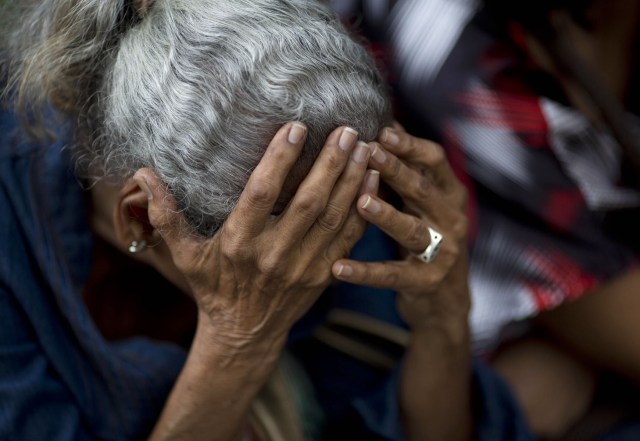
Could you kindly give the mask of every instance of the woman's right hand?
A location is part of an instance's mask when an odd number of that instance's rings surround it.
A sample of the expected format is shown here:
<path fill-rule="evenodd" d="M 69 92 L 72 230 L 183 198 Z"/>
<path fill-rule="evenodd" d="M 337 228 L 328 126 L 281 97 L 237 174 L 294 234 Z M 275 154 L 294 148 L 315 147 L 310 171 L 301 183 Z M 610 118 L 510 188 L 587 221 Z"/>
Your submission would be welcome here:
<path fill-rule="evenodd" d="M 217 345 L 227 348 L 230 357 L 263 343 L 272 349 L 282 345 L 291 326 L 306 312 L 332 280 L 331 266 L 337 259 L 345 257 L 364 231 L 366 222 L 355 212 L 354 202 L 360 193 L 376 191 L 378 174 L 366 171 L 370 152 L 367 144 L 357 142 L 357 134 L 352 129 L 339 128 L 330 135 L 316 162 L 287 207 L 280 215 L 274 216 L 272 212 L 288 173 L 298 158 L 308 130 L 300 123 L 289 123 L 278 132 L 267 149 L 263 158 L 252 174 L 235 208 L 221 229 L 212 238 L 203 238 L 194 234 L 184 218 L 176 209 L 175 200 L 152 170 L 140 169 L 133 178 L 142 187 L 147 186 L 149 198 L 148 210 L 149 221 L 160 234 L 170 250 L 175 265 L 187 281 L 200 311 L 200 325 L 209 325 Z"/>
<path fill-rule="evenodd" d="M 282 190 L 285 179 L 299 156 L 305 141 L 306 128 L 299 123 L 290 123 L 278 131 L 249 180 L 235 208 L 221 229 L 211 238 L 197 237 L 177 209 L 175 201 L 159 178 L 149 169 L 140 169 L 133 178 L 150 196 L 147 209 L 150 223 L 160 234 L 171 254 L 172 261 L 185 279 L 199 309 L 198 328 L 186 363 L 169 397 L 152 435 L 152 440 L 201 439 L 225 441 L 239 439 L 247 425 L 247 416 L 254 399 L 274 368 L 291 327 L 313 304 L 332 279 L 331 266 L 334 261 L 345 256 L 364 231 L 365 222 L 355 211 L 354 202 L 360 192 L 371 192 L 377 188 L 377 174 L 366 174 L 370 148 L 364 143 L 358 144 L 354 132 L 341 127 L 330 135 L 322 151 L 285 210 L 280 215 L 271 215 Z"/>

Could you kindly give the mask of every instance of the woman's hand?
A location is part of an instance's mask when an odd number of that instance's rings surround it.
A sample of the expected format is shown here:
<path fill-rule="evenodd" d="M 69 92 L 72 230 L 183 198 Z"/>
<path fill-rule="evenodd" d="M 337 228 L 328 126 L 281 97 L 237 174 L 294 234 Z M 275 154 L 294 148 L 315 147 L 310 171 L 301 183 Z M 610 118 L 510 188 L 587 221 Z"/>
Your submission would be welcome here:
<path fill-rule="evenodd" d="M 183 216 L 176 211 L 174 199 L 151 170 L 143 169 L 136 173 L 135 179 L 147 184 L 151 193 L 148 210 L 150 222 L 159 232 L 171 251 L 174 263 L 187 280 L 200 311 L 200 320 L 208 321 L 215 331 L 212 336 L 233 353 L 260 342 L 283 343 L 290 328 L 310 307 L 331 281 L 331 266 L 334 261 L 345 256 L 363 233 L 366 224 L 352 207 L 359 192 L 375 188 L 377 175 L 371 174 L 365 180 L 370 151 L 368 144 L 357 142 L 357 134 L 353 129 L 339 128 L 330 135 L 315 164 L 284 211 L 276 216 L 272 214 L 287 175 L 301 152 L 307 130 L 301 123 L 289 123 L 277 133 L 249 180 L 235 208 L 221 229 L 210 239 L 192 234 Z"/>
<path fill-rule="evenodd" d="M 392 289 L 397 292 L 397 304 L 399 312 L 412 329 L 410 342 L 404 358 L 398 391 L 405 436 L 410 440 L 467 440 L 472 432 L 469 335 L 467 320 L 470 304 L 467 280 L 467 247 L 466 191 L 454 176 L 440 146 L 408 135 L 400 126 L 383 131 L 379 145 L 375 144 L 370 166 L 380 172 L 380 177 L 402 198 L 405 208 L 404 213 L 373 194 L 363 194 L 356 205 L 363 218 L 379 227 L 398 242 L 409 253 L 404 260 L 368 263 L 344 259 L 336 262 L 333 267 L 334 275 L 343 281 Z M 423 252 L 430 242 L 429 226 L 443 235 L 439 254 L 428 264 L 410 254 Z"/>
<path fill-rule="evenodd" d="M 404 260 L 370 263 L 347 260 L 339 260 L 334 264 L 333 271 L 336 278 L 353 283 L 392 289 L 398 292 L 397 304 L 400 314 L 414 330 L 426 326 L 448 323 L 453 320 L 466 322 L 469 305 L 467 282 L 467 243 L 466 190 L 455 177 L 440 145 L 410 136 L 399 125 L 383 130 L 379 144 L 373 143 L 373 154 L 369 165 L 380 172 L 381 178 L 403 199 L 405 210 L 400 211 L 374 194 L 363 194 L 357 202 L 358 210 L 364 219 L 378 226 L 409 252 Z M 426 263 L 410 255 L 422 253 L 430 243 L 429 226 L 443 235 L 443 239 L 439 253 L 431 263 Z"/>
<path fill-rule="evenodd" d="M 364 143 L 357 143 L 357 135 L 352 129 L 340 128 L 331 134 L 310 172 L 301 184 L 285 210 L 279 216 L 272 213 L 288 174 L 299 155 L 305 140 L 306 129 L 301 123 L 289 123 L 277 133 L 259 164 L 253 172 L 237 205 L 221 229 L 211 238 L 196 237 L 182 215 L 176 211 L 175 201 L 164 185 L 150 169 L 140 169 L 133 178 L 140 186 L 147 189 L 149 222 L 161 235 L 171 253 L 174 264 L 186 280 L 199 309 L 198 327 L 185 365 L 173 389 L 152 435 L 153 440 L 230 440 L 239 439 L 247 426 L 247 416 L 252 403 L 274 368 L 290 328 L 310 307 L 331 281 L 331 265 L 335 260 L 345 256 L 364 231 L 366 222 L 356 212 L 354 202 L 360 193 L 376 192 L 378 175 L 366 172 L 371 149 Z"/>

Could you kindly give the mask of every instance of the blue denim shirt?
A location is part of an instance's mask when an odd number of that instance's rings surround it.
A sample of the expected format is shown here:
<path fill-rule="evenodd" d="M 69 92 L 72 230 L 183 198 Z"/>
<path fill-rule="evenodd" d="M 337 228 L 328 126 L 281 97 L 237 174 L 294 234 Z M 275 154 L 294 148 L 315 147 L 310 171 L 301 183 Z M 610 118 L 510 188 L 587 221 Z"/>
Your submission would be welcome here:
<path fill-rule="evenodd" d="M 138 440 L 148 435 L 185 360 L 186 352 L 178 346 L 141 337 L 115 342 L 107 341 L 93 323 L 81 295 L 91 262 L 92 241 L 86 218 L 85 198 L 73 173 L 68 152 L 60 142 L 42 146 L 26 141 L 26 137 L 16 134 L 17 122 L 13 114 L 0 112 L 0 310 L 0 439 L 21 441 L 42 440 Z M 292 332 L 291 345 L 307 369 L 334 431 L 331 439 L 403 440 L 396 396 L 397 370 L 390 373 L 375 371 L 310 339 L 310 331 L 331 307 L 351 308 L 399 324 L 392 294 L 344 285 L 329 293 Z M 506 386 L 489 370 L 477 365 L 474 376 L 474 395 L 479 439 L 494 440 L 531 439 Z M 388 250 L 381 235 L 372 230 L 355 251 L 357 257 L 384 258 Z M 60 139 L 68 139 L 60 128 Z"/>

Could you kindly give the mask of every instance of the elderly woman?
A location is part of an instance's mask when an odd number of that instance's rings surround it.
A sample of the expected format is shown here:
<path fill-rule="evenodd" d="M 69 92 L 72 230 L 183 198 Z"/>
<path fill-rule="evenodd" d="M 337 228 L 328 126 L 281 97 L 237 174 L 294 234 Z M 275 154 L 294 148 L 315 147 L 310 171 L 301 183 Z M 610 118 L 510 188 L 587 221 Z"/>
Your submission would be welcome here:
<path fill-rule="evenodd" d="M 468 349 L 464 195 L 437 146 L 411 137 L 399 127 L 383 129 L 379 143 L 370 143 L 389 120 L 389 107 L 380 76 L 363 48 L 353 41 L 323 5 L 309 0 L 158 0 L 154 3 L 107 0 L 43 0 L 1 5 L 2 78 L 10 108 L 1 114 L 0 193 L 2 248 L 0 255 L 0 439 L 246 439 L 281 438 L 382 439 L 463 439 L 472 432 L 471 381 Z M 364 284 L 397 292 L 359 292 L 359 310 L 411 329 L 410 334 L 386 323 L 378 337 L 400 336 L 395 342 L 407 347 L 400 363 L 367 365 L 362 357 L 349 361 L 324 338 L 311 338 L 343 295 Z M 370 234 L 354 248 L 368 222 L 376 225 L 401 247 L 419 257 L 398 258 L 380 251 L 388 242 Z M 403 213 L 376 195 L 381 177 L 408 208 Z M 369 246 L 384 262 L 364 262 L 355 258 L 362 244 Z M 502 385 L 478 373 L 479 389 Z M 278 423 L 268 418 L 277 407 L 286 410 Z"/>

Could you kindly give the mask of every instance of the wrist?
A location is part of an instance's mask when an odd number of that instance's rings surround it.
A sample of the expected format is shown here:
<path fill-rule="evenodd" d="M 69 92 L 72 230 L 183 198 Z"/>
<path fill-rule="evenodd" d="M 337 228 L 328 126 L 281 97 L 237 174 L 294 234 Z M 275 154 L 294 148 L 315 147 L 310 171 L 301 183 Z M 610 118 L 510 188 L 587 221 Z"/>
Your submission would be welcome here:
<path fill-rule="evenodd" d="M 270 371 L 277 362 L 286 341 L 286 334 L 278 335 L 262 335 L 249 332 L 244 332 L 237 327 L 231 328 L 212 320 L 207 314 L 199 313 L 197 330 L 192 344 L 191 353 L 202 359 L 203 363 L 210 367 L 224 368 L 231 367 L 238 372 L 245 370 L 258 373 L 263 370 Z"/>
<path fill-rule="evenodd" d="M 414 333 L 430 333 L 435 332 L 450 336 L 456 340 L 460 340 L 468 331 L 468 323 L 471 306 L 471 301 L 466 281 L 461 280 L 452 288 L 433 293 L 426 306 L 419 307 L 414 303 L 404 301 L 402 295 L 398 296 L 398 311 Z"/>
<path fill-rule="evenodd" d="M 151 438 L 160 440 L 169 439 L 201 438 L 227 440 L 239 438 L 246 429 L 247 420 L 252 404 L 275 368 L 280 353 L 278 345 L 254 344 L 247 342 L 239 344 L 221 337 L 211 322 L 201 318 L 185 364 L 166 403 Z"/>
<path fill-rule="evenodd" d="M 419 326 L 413 326 L 411 334 L 411 343 L 421 345 L 427 343 L 430 345 L 437 343 L 440 345 L 450 347 L 468 347 L 470 340 L 470 333 L 467 316 L 459 317 L 454 318 L 450 317 L 444 318 L 433 317 L 428 320 L 423 321 Z"/>
<path fill-rule="evenodd" d="M 416 330 L 412 330 L 409 347 L 405 355 L 399 391 L 407 438 L 411 440 L 438 439 L 468 439 L 472 424 L 471 407 L 471 357 L 469 343 L 469 332 L 466 320 L 433 320 Z"/>

